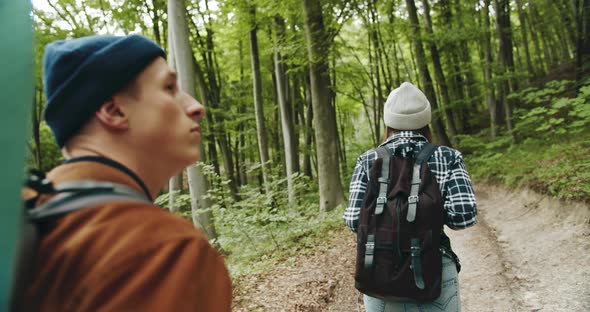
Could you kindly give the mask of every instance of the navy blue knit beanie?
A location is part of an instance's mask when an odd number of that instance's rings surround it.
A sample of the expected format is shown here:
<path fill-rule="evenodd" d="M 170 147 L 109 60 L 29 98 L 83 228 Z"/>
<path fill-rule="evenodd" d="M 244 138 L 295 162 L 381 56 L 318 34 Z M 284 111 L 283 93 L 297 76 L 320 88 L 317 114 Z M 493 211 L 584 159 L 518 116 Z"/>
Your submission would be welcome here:
<path fill-rule="evenodd" d="M 61 40 L 50 43 L 46 46 L 43 61 L 43 74 L 47 103 L 44 114 L 44 118 L 51 129 L 58 145 L 62 147 L 71 136 L 77 133 L 101 106 L 109 98 L 128 84 L 147 66 L 156 58 L 160 56 L 165 58 L 165 53 L 160 47 L 150 40 L 140 35 L 118 36 L 104 35 L 96 35 L 69 40 Z"/>

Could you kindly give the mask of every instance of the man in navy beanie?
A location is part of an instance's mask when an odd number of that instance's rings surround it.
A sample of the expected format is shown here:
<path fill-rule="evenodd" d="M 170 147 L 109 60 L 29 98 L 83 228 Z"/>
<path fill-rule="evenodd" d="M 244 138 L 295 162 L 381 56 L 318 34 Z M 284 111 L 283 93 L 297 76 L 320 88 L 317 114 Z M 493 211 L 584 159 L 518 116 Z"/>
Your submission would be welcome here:
<path fill-rule="evenodd" d="M 47 179 L 55 185 L 85 181 L 122 185 L 144 197 L 145 202 L 118 200 L 76 210 L 43 223 L 40 242 L 35 259 L 34 277 L 24 294 L 26 311 L 231 311 L 231 282 L 222 258 L 210 245 L 202 232 L 196 230 L 192 224 L 150 203 L 168 179 L 199 159 L 199 144 L 202 138 L 199 122 L 205 113 L 205 107 L 177 87 L 177 75 L 166 63 L 164 51 L 150 40 L 138 35 L 123 36 L 93 36 L 53 42 L 46 46 L 43 61 L 43 73 L 47 102 L 44 117 L 67 161 L 47 174 Z M 47 201 L 51 194 L 36 197 L 38 206 Z"/>

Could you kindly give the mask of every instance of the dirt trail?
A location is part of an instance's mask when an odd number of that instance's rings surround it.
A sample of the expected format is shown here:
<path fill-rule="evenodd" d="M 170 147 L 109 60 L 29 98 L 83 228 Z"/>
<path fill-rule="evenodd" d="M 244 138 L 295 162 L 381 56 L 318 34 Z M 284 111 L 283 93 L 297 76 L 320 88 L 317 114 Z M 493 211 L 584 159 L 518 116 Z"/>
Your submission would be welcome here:
<path fill-rule="evenodd" d="M 590 207 L 579 204 L 567 204 L 527 191 L 510 192 L 501 188 L 480 184 L 476 190 L 479 212 L 477 225 L 464 231 L 447 231 L 453 243 L 453 247 L 461 259 L 463 268 L 460 276 L 462 311 L 590 311 Z M 236 281 L 237 289 L 234 295 L 234 311 L 363 311 L 362 300 L 354 287 L 353 279 L 355 247 L 355 236 L 344 228 L 330 233 L 316 250 L 307 251 L 264 274 L 245 277 Z"/>

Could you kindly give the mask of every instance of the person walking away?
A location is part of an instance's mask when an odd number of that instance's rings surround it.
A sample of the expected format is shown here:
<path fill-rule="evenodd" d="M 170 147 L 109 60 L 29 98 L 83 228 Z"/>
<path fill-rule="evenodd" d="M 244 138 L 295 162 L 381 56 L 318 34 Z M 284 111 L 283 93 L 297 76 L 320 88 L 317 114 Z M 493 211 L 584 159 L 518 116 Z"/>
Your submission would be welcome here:
<path fill-rule="evenodd" d="M 450 241 L 442 229 L 444 223 L 449 229 L 460 230 L 475 225 L 477 210 L 473 187 L 460 152 L 449 147 L 431 145 L 432 137 L 429 127 L 431 120 L 431 106 L 423 92 L 409 82 L 404 82 L 389 95 L 384 106 L 384 122 L 386 126 L 387 139 L 376 149 L 369 150 L 358 157 L 350 185 L 349 202 L 343 216 L 346 226 L 358 234 L 359 242 L 357 258 L 356 287 L 364 293 L 365 308 L 368 312 L 399 311 L 460 311 L 460 298 L 458 278 L 459 260 L 451 248 Z M 432 223 L 433 228 L 440 228 L 440 237 L 432 236 L 433 230 L 423 232 L 424 241 L 419 240 L 421 234 L 410 240 L 404 241 L 406 236 L 425 223 Z M 384 235 L 370 231 L 385 223 L 390 224 L 391 233 Z M 435 195 L 423 196 L 422 192 L 432 188 Z M 394 166 L 403 166 L 402 172 L 388 171 Z M 391 162 L 391 167 L 381 170 L 385 162 Z M 429 244 L 436 244 L 439 248 L 428 249 Z M 407 185 L 391 185 L 403 180 Z M 419 184 L 415 191 L 409 184 Z M 440 209 L 440 218 L 433 217 Z M 388 259 L 386 264 L 380 263 L 381 259 Z M 429 187 L 429 178 L 435 183 Z M 380 239 L 390 243 L 387 247 Z M 379 167 L 372 168 L 378 161 Z M 435 219 L 441 219 L 437 226 Z M 428 257 L 436 259 L 429 262 Z M 412 176 L 417 171 L 417 177 Z"/>

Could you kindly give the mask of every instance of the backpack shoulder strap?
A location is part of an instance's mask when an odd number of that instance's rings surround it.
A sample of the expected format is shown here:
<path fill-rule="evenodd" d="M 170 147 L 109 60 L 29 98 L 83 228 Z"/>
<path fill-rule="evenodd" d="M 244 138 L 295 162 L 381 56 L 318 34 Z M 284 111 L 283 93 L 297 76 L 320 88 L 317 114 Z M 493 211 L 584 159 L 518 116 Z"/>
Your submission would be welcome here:
<path fill-rule="evenodd" d="M 416 159 L 416 164 L 421 165 L 423 162 L 428 160 L 438 147 L 439 146 L 430 143 L 426 143 L 422 148 L 419 153 Z"/>
<path fill-rule="evenodd" d="M 419 188 L 421 181 L 421 166 L 424 162 L 428 160 L 437 148 L 438 146 L 428 143 L 424 145 L 418 155 L 414 164 L 410 191 L 410 195 L 408 198 L 408 212 L 406 220 L 409 222 L 414 222 L 416 217 L 416 211 L 418 200 L 418 196 Z"/>
<path fill-rule="evenodd" d="M 126 201 L 147 203 L 151 204 L 151 201 L 144 195 L 125 185 L 113 183 L 92 181 L 80 181 L 64 183 L 55 186 L 55 190 L 60 193 L 45 203 L 33 209 L 27 211 L 28 217 L 34 222 L 50 217 L 66 214 L 73 211 L 89 207 L 94 207 L 99 204 L 116 201 Z"/>
<path fill-rule="evenodd" d="M 379 194 L 377 198 L 377 202 L 374 214 L 379 215 L 383 212 L 387 199 L 387 191 L 389 180 L 389 170 L 390 154 L 388 150 L 385 146 L 379 146 L 375 151 L 377 152 L 378 158 L 381 158 L 383 160 L 381 168 L 381 173 L 378 179 L 379 187 Z"/>
<path fill-rule="evenodd" d="M 145 195 L 125 185 L 120 184 L 87 180 L 89 181 L 78 181 L 59 184 L 54 187 L 47 183 L 46 187 L 47 191 L 58 193 L 53 198 L 33 209 L 25 209 L 25 216 L 21 233 L 22 237 L 19 245 L 17 266 L 10 293 L 11 311 L 20 311 L 23 298 L 22 294 L 26 286 L 30 282 L 33 263 L 33 258 L 37 248 L 39 236 L 38 227 L 39 222 L 51 217 L 62 216 L 70 212 L 85 208 L 94 207 L 103 203 L 118 201 L 152 203 Z"/>

